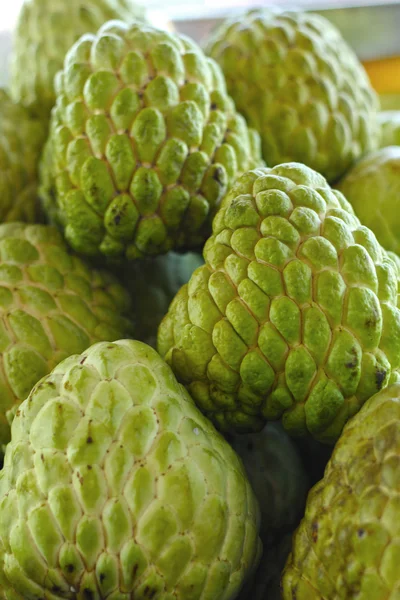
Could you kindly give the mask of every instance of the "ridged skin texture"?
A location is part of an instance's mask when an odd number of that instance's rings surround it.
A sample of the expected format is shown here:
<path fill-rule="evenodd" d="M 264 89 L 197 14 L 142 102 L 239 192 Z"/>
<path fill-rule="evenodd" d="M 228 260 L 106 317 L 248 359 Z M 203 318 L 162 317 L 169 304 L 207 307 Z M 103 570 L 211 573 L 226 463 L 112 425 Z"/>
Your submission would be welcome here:
<path fill-rule="evenodd" d="M 307 488 L 307 476 L 294 443 L 279 423 L 268 423 L 260 433 L 233 436 L 227 439 L 243 461 L 250 482 L 258 500 L 261 512 L 261 535 L 264 547 L 269 546 L 285 531 L 293 530 L 298 523 L 304 508 Z"/>
<path fill-rule="evenodd" d="M 38 120 L 31 118 L 24 107 L 13 102 L 5 90 L 0 89 L 0 222 L 18 221 L 35 222 L 41 218 L 40 204 L 37 190 L 38 170 L 39 157 L 45 140 L 46 130 Z"/>
<path fill-rule="evenodd" d="M 368 401 L 361 410 L 347 425 L 334 451 L 323 478 L 309 494 L 305 516 L 294 537 L 293 549 L 283 576 L 283 600 L 397 600 L 400 596 L 400 516 L 400 385 L 395 385 L 384 390 Z"/>
<path fill-rule="evenodd" d="M 378 240 L 386 249 L 396 253 L 400 253 L 400 146 L 389 146 L 381 149 L 364 157 L 350 170 L 339 184 L 338 188 L 343 192 L 353 207 L 357 215 L 363 224 L 372 229 Z"/>
<path fill-rule="evenodd" d="M 400 110 L 389 110 L 380 112 L 378 116 L 379 122 L 381 129 L 381 141 L 380 146 L 383 147 L 391 146 L 393 145 L 400 146 Z"/>
<path fill-rule="evenodd" d="M 261 133 L 264 158 L 268 166 L 291 161 L 303 162 L 324 175 L 331 182 L 336 181 L 356 159 L 366 152 L 374 150 L 378 144 L 379 130 L 377 120 L 378 101 L 365 72 L 355 55 L 332 24 L 321 16 L 308 13 L 259 9 L 229 19 L 216 29 L 207 44 L 206 50 L 221 66 L 226 78 L 228 91 L 233 98 L 239 111 L 245 116 L 249 124 Z"/>
<path fill-rule="evenodd" d="M 128 25 L 121 22 L 109 22 L 95 36 L 85 35 L 67 54 L 63 71 L 57 79 L 57 105 L 53 112 L 49 144 L 44 157 L 42 171 L 44 204 L 50 216 L 64 225 L 66 238 L 73 248 L 83 254 L 132 259 L 164 253 L 173 248 L 195 248 L 203 244 L 211 229 L 211 219 L 228 186 L 238 174 L 261 163 L 258 134 L 249 131 L 244 119 L 236 111 L 232 100 L 227 96 L 223 77 L 218 66 L 204 55 L 195 43 L 186 38 L 145 25 Z"/>
<path fill-rule="evenodd" d="M 153 349 L 139 342 L 125 340 L 110 344 L 96 344 L 82 355 L 69 358 L 38 384 L 21 407 L 13 423 L 12 440 L 7 449 L 4 468 L 0 475 L 0 536 L 3 570 L 11 586 L 26 600 L 90 599 L 95 600 L 232 600 L 236 598 L 245 578 L 256 565 L 262 546 L 257 534 L 258 506 L 240 460 L 224 439 L 198 410 L 183 387 L 178 384 L 170 369 Z M 5 598 L 18 599 L 6 586 Z"/>
<path fill-rule="evenodd" d="M 32 114 L 47 119 L 55 102 L 54 79 L 57 72 L 62 68 L 65 55 L 70 48 L 84 33 L 97 31 L 109 19 L 131 19 L 142 16 L 143 11 L 131 0 L 25 0 L 21 10 L 14 35 L 14 39 L 10 83 L 13 98 L 27 107 Z"/>
<path fill-rule="evenodd" d="M 179 291 L 159 328 L 158 348 L 181 382 L 185 384 L 200 409 L 224 431 L 258 431 L 267 421 L 281 418 L 287 432 L 299 436 L 310 434 L 318 440 L 331 444 L 338 438 L 345 423 L 368 398 L 397 378 L 400 364 L 400 311 L 397 307 L 399 274 L 398 263 L 383 250 L 370 230 L 360 224 L 343 195 L 329 186 L 321 175 L 299 163 L 289 163 L 272 168 L 251 171 L 239 178 L 225 199 L 213 222 L 213 234 L 204 247 L 205 265 L 194 272 L 188 284 Z"/>
<path fill-rule="evenodd" d="M 94 343 L 102 340 L 113 341 L 132 332 L 131 322 L 125 316 L 129 311 L 129 295 L 110 273 L 91 269 L 78 258 L 70 253 L 57 230 L 52 227 L 43 225 L 25 225 L 21 223 L 0 224 L 0 443 L 5 444 L 10 440 L 10 423 L 18 406 L 28 395 L 34 385 L 64 358 L 84 350 Z"/>
<path fill-rule="evenodd" d="M 166 255 L 130 262 L 123 270 L 121 278 L 127 289 L 131 292 L 132 300 L 132 311 L 135 322 L 135 339 L 142 341 L 155 348 L 157 343 L 157 333 L 160 323 L 167 312 L 170 304 L 176 294 L 183 285 L 189 281 L 191 275 L 195 269 L 204 263 L 201 253 L 190 252 L 183 254 L 171 252 Z"/>

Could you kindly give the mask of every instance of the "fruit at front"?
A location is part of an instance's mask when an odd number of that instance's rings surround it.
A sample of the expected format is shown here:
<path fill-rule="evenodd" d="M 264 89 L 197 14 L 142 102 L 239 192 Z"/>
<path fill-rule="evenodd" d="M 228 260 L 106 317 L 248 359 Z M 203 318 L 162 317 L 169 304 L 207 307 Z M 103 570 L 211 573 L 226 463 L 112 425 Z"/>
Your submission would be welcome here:
<path fill-rule="evenodd" d="M 83 354 L 71 357 L 62 363 L 40 382 L 21 406 L 13 423 L 12 440 L 7 449 L 4 468 L 0 475 L 0 564 L 12 597 L 19 593 L 25 600 L 75 598 L 100 600 L 108 598 L 174 600 L 234 600 L 251 570 L 256 566 L 261 547 L 258 537 L 258 506 L 240 460 L 224 439 L 198 410 L 183 387 L 178 384 L 170 369 L 154 350 L 142 343 L 127 340 L 114 343 L 97 343 Z"/>
<path fill-rule="evenodd" d="M 397 379 L 400 365 L 400 311 L 397 307 L 399 273 L 397 261 L 382 249 L 371 230 L 360 224 L 342 193 L 331 189 L 322 176 L 302 164 L 290 163 L 271 168 L 251 171 L 239 178 L 225 199 L 213 223 L 213 233 L 204 248 L 205 265 L 196 270 L 188 284 L 179 291 L 159 328 L 158 347 L 180 381 L 185 384 L 198 406 L 224 431 L 259 431 L 267 421 L 281 419 L 286 430 L 296 436 L 310 435 L 321 441 L 334 444 L 347 420 L 375 393 Z"/>
<path fill-rule="evenodd" d="M 387 388 L 368 401 L 357 415 L 349 422 L 336 446 L 323 478 L 309 494 L 305 516 L 294 537 L 293 547 L 282 579 L 284 600 L 321 600 L 325 599 L 396 600 L 400 595 L 400 523 L 399 519 L 400 503 L 400 385 L 394 385 Z"/>

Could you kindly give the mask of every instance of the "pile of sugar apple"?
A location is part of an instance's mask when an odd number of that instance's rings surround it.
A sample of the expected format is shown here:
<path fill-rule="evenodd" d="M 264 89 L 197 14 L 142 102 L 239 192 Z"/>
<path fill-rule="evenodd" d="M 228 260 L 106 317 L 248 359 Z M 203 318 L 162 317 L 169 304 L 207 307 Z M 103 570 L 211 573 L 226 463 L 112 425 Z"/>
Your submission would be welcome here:
<path fill-rule="evenodd" d="M 269 8 L 233 16 L 216 28 L 201 48 L 188 37 L 152 26 L 145 11 L 130 0 L 24 0 L 14 38 L 10 90 L 0 90 L 0 439 L 3 464 L 0 474 L 0 600 L 396 600 L 400 599 L 400 111 L 383 111 L 358 58 L 326 19 L 315 14 Z"/>

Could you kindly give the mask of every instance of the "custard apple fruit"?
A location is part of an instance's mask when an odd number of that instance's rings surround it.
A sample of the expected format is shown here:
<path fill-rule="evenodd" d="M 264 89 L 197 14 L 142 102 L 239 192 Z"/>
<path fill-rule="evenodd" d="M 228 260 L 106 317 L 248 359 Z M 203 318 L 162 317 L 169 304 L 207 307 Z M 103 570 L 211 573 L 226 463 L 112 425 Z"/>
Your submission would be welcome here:
<path fill-rule="evenodd" d="M 123 269 L 121 278 L 127 289 L 131 292 L 132 300 L 132 310 L 135 320 L 135 338 L 156 348 L 157 333 L 160 323 L 165 315 L 172 300 L 181 287 L 188 282 L 193 271 L 204 263 L 201 254 L 193 252 L 182 254 L 171 252 L 166 255 L 135 261 Z"/>
<path fill-rule="evenodd" d="M 104 25 L 96 35 L 84 35 L 67 54 L 63 71 L 57 77 L 57 104 L 52 114 L 51 131 L 42 169 L 44 205 L 51 217 L 63 226 L 67 240 L 76 251 L 88 255 L 131 259 L 165 253 L 174 248 L 190 248 L 202 245 L 211 228 L 211 219 L 222 197 L 236 175 L 261 163 L 259 138 L 255 132 L 251 132 L 226 93 L 224 79 L 218 66 L 189 39 L 142 24 L 126 24 L 114 21 Z"/>
<path fill-rule="evenodd" d="M 332 443 L 338 438 L 346 421 L 375 393 L 397 379 L 400 365 L 400 310 L 398 306 L 399 264 L 382 249 L 371 230 L 361 225 L 344 196 L 331 188 L 320 174 L 297 162 L 251 171 L 239 178 L 226 197 L 214 220 L 213 233 L 204 248 L 205 266 L 199 268 L 177 294 L 159 328 L 158 347 L 180 381 L 185 384 L 198 406 L 222 431 L 259 431 L 267 421 L 281 418 L 286 431 L 297 436 L 311 435 L 321 442 Z"/>
<path fill-rule="evenodd" d="M 378 117 L 381 129 L 381 139 L 380 146 L 383 147 L 395 145 L 400 147 L 400 110 L 390 110 L 388 111 L 383 111 L 379 113 Z"/>
<path fill-rule="evenodd" d="M 352 205 L 361 222 L 372 229 L 378 240 L 386 249 L 396 253 L 400 253 L 400 146 L 390 146 L 382 148 L 360 160 L 346 175 L 341 181 L 338 186 Z"/>
<path fill-rule="evenodd" d="M 110 273 L 91 269 L 75 256 L 69 253 L 58 231 L 51 226 L 10 223 L 0 225 L 0 305 L 2 313 L 0 331 L 0 444 L 6 444 L 10 438 L 10 423 L 19 404 L 27 397 L 33 386 L 56 365 L 69 355 L 81 352 L 97 341 L 112 341 L 131 332 L 132 327 L 126 315 L 129 311 L 129 295 Z"/>
<path fill-rule="evenodd" d="M 33 222 L 41 219 L 40 203 L 37 191 L 38 169 L 39 158 L 45 139 L 45 129 L 38 120 L 31 118 L 24 107 L 13 102 L 5 90 L 0 89 L 0 222 L 19 221 Z"/>
<path fill-rule="evenodd" d="M 336 181 L 360 155 L 377 148 L 379 138 L 379 128 L 377 120 L 378 100 L 364 69 L 337 29 L 322 16 L 302 12 L 259 9 L 229 19 L 216 29 L 206 45 L 206 50 L 221 66 L 226 78 L 228 91 L 233 98 L 239 111 L 245 116 L 249 124 L 261 133 L 264 160 L 270 166 L 289 161 L 301 161 L 321 173 L 330 181 Z"/>
<path fill-rule="evenodd" d="M 75 598 L 79 599 L 230 600 L 236 598 L 246 578 L 256 566 L 262 548 L 258 535 L 258 506 L 240 460 L 224 439 L 198 410 L 184 388 L 178 384 L 170 369 L 153 349 L 141 342 L 125 340 L 114 343 L 98 343 L 81 355 L 68 358 L 39 383 L 21 406 L 13 423 L 12 440 L 7 448 L 4 467 L 0 474 L 0 562 L 9 599 L 23 598 L 27 600 Z"/>
<path fill-rule="evenodd" d="M 241 593 L 238 600 L 282 600 L 280 585 L 282 571 L 283 571 L 291 550 L 292 540 L 292 533 L 287 533 L 272 547 L 265 551 L 262 557 L 258 568 Z"/>
<path fill-rule="evenodd" d="M 260 505 L 261 517 L 261 536 L 264 547 L 271 546 L 283 531 L 289 531 L 297 525 L 303 512 L 307 490 L 307 477 L 295 445 L 279 423 L 270 423 L 259 433 L 232 436 L 228 440 L 242 460 L 250 482 Z"/>
<path fill-rule="evenodd" d="M 131 0 L 24 0 L 15 31 L 11 67 L 10 86 L 14 99 L 28 108 L 32 114 L 47 120 L 55 102 L 54 77 L 62 67 L 65 55 L 69 49 L 84 33 L 97 31 L 109 19 L 129 19 L 143 16 L 143 10 Z"/>
<path fill-rule="evenodd" d="M 398 384 L 387 388 L 369 400 L 362 409 L 347 425 L 334 451 L 323 478 L 309 494 L 305 516 L 294 537 L 293 548 L 282 579 L 284 600 L 320 600 L 327 599 L 354 600 L 397 600 L 400 596 L 400 519 L 400 388 Z"/>

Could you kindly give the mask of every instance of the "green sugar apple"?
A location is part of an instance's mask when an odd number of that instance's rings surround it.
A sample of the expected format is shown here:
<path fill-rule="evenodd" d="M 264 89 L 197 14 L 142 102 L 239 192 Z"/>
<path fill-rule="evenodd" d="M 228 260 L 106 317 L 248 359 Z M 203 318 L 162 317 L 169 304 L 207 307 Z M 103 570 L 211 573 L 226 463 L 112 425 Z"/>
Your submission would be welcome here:
<path fill-rule="evenodd" d="M 129 295 L 110 273 L 91 269 L 77 257 L 68 252 L 65 244 L 57 230 L 50 226 L 9 223 L 0 226 L 0 444 L 6 444 L 10 438 L 10 423 L 18 406 L 28 395 L 33 385 L 62 360 L 72 354 L 81 352 L 95 342 L 105 340 L 112 341 L 131 332 L 131 323 L 125 315 L 129 312 Z"/>
<path fill-rule="evenodd" d="M 203 412 L 223 431 L 247 432 L 260 430 L 267 421 L 281 419 L 286 430 L 293 436 L 312 436 L 321 442 L 334 443 L 346 422 L 375 393 L 397 379 L 400 365 L 400 311 L 398 307 L 399 263 L 382 249 L 371 230 L 360 224 L 350 205 L 339 191 L 331 189 L 322 175 L 299 163 L 289 163 L 270 168 L 252 170 L 239 178 L 226 197 L 214 220 L 213 233 L 204 247 L 205 265 L 195 271 L 187 285 L 178 292 L 159 328 L 157 347 Z"/>
<path fill-rule="evenodd" d="M 400 476 L 400 388 L 398 384 L 387 388 L 369 400 L 360 411 L 347 425 L 334 451 L 323 478 L 309 494 L 305 516 L 294 537 L 293 548 L 282 579 L 284 600 L 384 600 L 397 600 L 400 596 Z"/>
<path fill-rule="evenodd" d="M 248 129 L 244 119 L 236 112 L 233 102 L 226 93 L 224 79 L 217 64 L 205 56 L 195 43 L 184 37 L 158 30 L 146 24 L 126 24 L 114 21 L 104 25 L 96 35 L 84 35 L 67 54 L 63 71 L 57 77 L 57 104 L 52 113 L 51 131 L 42 166 L 42 194 L 48 215 L 64 228 L 66 239 L 75 250 L 86 255 L 132 259 L 165 253 L 174 248 L 193 248 L 203 244 L 211 228 L 211 219 L 222 197 L 237 174 L 261 163 L 258 135 Z"/>
<path fill-rule="evenodd" d="M 14 103 L 5 90 L 0 89 L 0 222 L 8 222 L 17 220 L 31 222 L 39 220 L 41 216 L 39 199 L 37 191 L 39 158 L 45 139 L 45 129 L 39 121 L 30 117 L 27 111 L 22 105 Z"/>
<path fill-rule="evenodd" d="M 400 146 L 400 110 L 391 110 L 387 111 L 383 111 L 379 113 L 378 118 L 380 124 L 381 130 L 381 141 L 380 146 L 383 147 L 395 145 Z"/>
<path fill-rule="evenodd" d="M 206 45 L 206 52 L 221 65 L 226 78 L 228 91 L 234 100 L 238 109 L 261 134 L 264 159 L 269 166 L 291 161 L 298 161 L 306 164 L 324 175 L 330 181 L 336 181 L 360 155 L 377 148 L 380 130 L 377 121 L 378 99 L 362 66 L 337 29 L 322 16 L 296 11 L 276 11 L 269 9 L 256 9 L 242 15 L 230 18 L 216 29 Z"/>
<path fill-rule="evenodd" d="M 4 467 L 0 474 L 0 570 L 7 600 L 69 599 L 112 600 L 233 600 L 256 565 L 261 551 L 261 543 L 258 537 L 258 506 L 240 460 L 228 444 L 196 407 L 184 388 L 178 384 L 170 369 L 153 349 L 141 342 L 125 340 L 114 343 L 98 343 L 81 355 L 68 358 L 39 383 L 21 406 L 13 423 L 12 440 L 7 448 Z"/>
<path fill-rule="evenodd" d="M 289 531 L 297 525 L 303 512 L 307 488 L 307 476 L 295 446 L 280 424 L 276 423 L 268 423 L 260 433 L 245 434 L 233 436 L 227 439 L 242 460 L 250 482 L 260 505 L 261 517 L 261 536 L 264 547 L 270 546 L 283 531 Z"/>
<path fill-rule="evenodd" d="M 109 19 L 129 19 L 142 16 L 142 10 L 130 0 L 24 0 L 14 35 L 14 44 L 11 67 L 11 77 L 10 84 L 13 97 L 24 105 L 34 114 L 47 120 L 55 102 L 54 77 L 62 67 L 65 56 L 70 47 L 85 33 L 97 31 Z"/>
<path fill-rule="evenodd" d="M 190 252 L 183 254 L 179 254 L 175 252 L 169 252 L 168 254 L 132 262 L 124 269 L 121 278 L 127 289 L 131 292 L 132 300 L 132 312 L 135 318 L 135 338 L 156 348 L 157 333 L 159 325 L 165 315 L 172 300 L 181 287 L 188 282 L 193 271 L 204 262 L 200 253 Z"/>
<path fill-rule="evenodd" d="M 352 205 L 361 222 L 373 230 L 378 240 L 386 249 L 396 253 L 400 253 L 400 146 L 388 146 L 380 149 L 364 157 L 352 168 L 340 182 L 338 186 Z"/>

